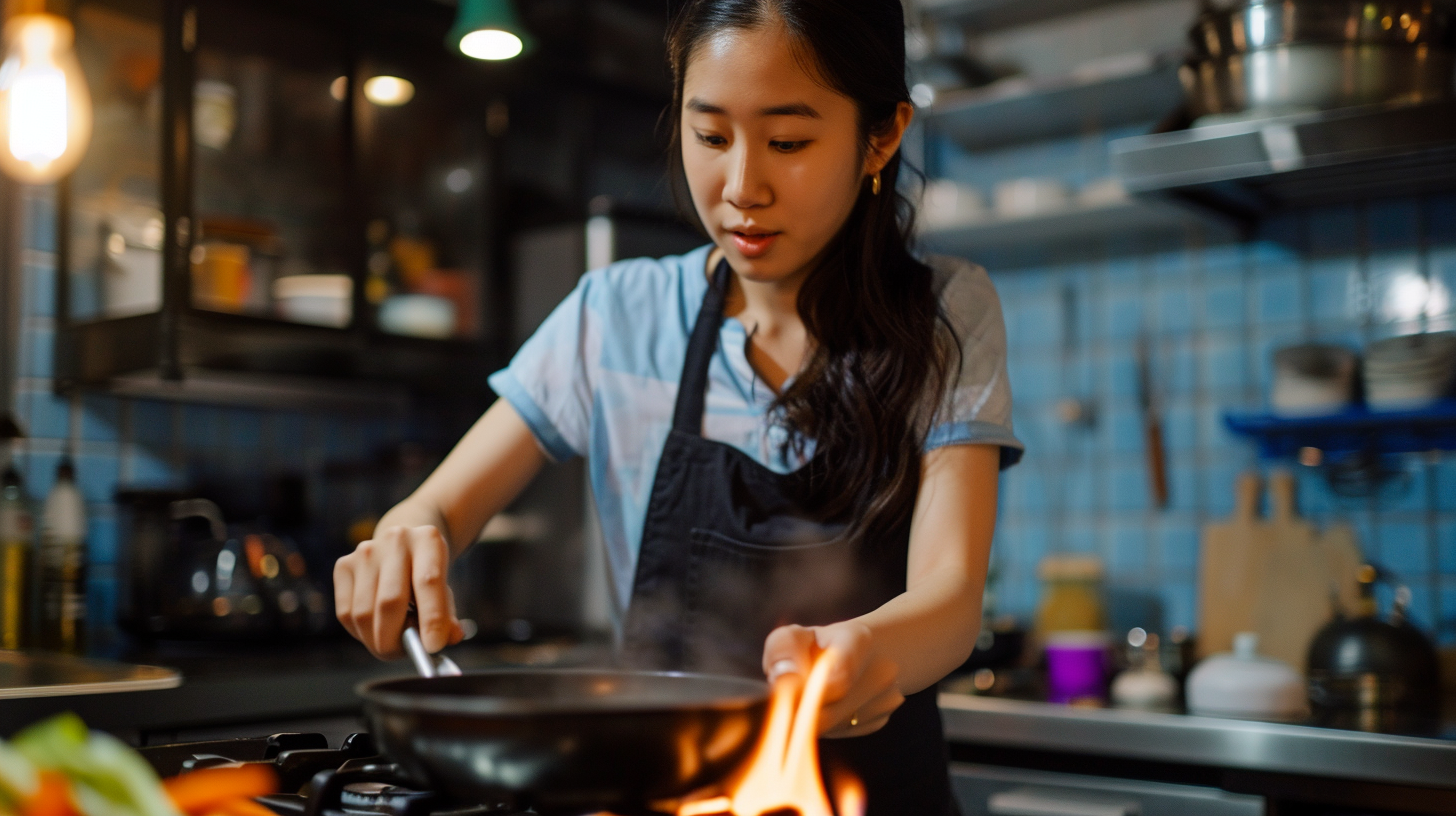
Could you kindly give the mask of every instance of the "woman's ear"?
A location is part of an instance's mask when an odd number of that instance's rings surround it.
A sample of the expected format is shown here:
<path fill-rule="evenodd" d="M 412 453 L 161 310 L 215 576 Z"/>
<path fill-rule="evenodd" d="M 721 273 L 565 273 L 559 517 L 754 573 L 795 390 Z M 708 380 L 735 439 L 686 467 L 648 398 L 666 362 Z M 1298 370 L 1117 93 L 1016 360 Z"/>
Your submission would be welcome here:
<path fill-rule="evenodd" d="M 865 176 L 872 176 L 881 171 L 899 147 L 906 130 L 913 119 L 914 109 L 909 102 L 899 102 L 894 117 L 886 129 L 870 136 L 870 148 L 865 159 Z"/>

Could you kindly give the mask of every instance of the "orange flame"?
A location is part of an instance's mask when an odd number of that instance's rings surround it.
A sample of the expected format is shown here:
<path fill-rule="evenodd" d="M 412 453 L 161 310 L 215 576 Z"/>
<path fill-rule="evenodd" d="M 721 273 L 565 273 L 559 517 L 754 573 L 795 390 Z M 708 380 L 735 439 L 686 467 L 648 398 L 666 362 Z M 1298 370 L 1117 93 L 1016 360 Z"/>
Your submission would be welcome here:
<path fill-rule="evenodd" d="M 864 816 L 866 809 L 866 792 L 863 784 L 859 778 L 849 773 L 836 775 L 834 782 L 836 810 L 838 816 Z"/>
<path fill-rule="evenodd" d="M 816 660 L 806 681 L 796 674 L 783 675 L 774 683 L 767 722 L 763 734 L 745 773 L 732 786 L 727 795 L 687 802 L 678 808 L 677 816 L 705 816 L 723 814 L 731 816 L 757 816 L 777 812 L 792 812 L 802 816 L 835 816 L 821 778 L 817 745 L 818 719 L 832 662 L 827 652 Z M 864 788 L 857 778 L 846 776 L 835 785 L 838 816 L 864 816 Z"/>

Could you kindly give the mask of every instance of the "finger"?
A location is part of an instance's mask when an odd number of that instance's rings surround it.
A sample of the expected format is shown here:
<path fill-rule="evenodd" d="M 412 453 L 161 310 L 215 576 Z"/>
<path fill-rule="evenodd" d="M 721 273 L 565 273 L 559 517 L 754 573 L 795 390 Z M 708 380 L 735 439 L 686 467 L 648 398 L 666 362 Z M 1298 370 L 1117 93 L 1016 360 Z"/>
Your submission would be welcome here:
<path fill-rule="evenodd" d="M 453 592 L 447 581 L 446 588 L 454 626 L 450 634 L 449 645 L 454 645 L 460 643 L 465 638 L 465 630 L 463 625 L 459 620 Z"/>
<path fill-rule="evenodd" d="M 773 681 L 783 674 L 794 673 L 807 676 L 814 659 L 816 648 L 816 642 L 813 630 L 797 625 L 789 625 L 776 628 L 767 636 L 764 647 L 762 667 L 768 679 Z"/>
<path fill-rule="evenodd" d="M 817 647 L 832 654 L 835 660 L 831 664 L 825 687 L 825 700 L 831 702 L 843 699 L 859 684 L 872 655 L 872 637 L 868 627 L 861 624 L 847 622 L 814 630 Z"/>
<path fill-rule="evenodd" d="M 336 561 L 333 574 L 334 588 L 334 599 L 336 616 L 347 632 L 352 636 L 359 639 L 353 623 L 352 608 L 352 597 L 354 581 L 352 555 L 346 555 Z"/>
<path fill-rule="evenodd" d="M 350 605 L 356 636 L 375 655 L 380 656 L 374 640 L 375 595 L 378 581 L 377 552 L 381 543 L 378 539 L 361 543 L 355 552 L 354 582 Z"/>
<path fill-rule="evenodd" d="M 402 655 L 401 633 L 404 627 L 411 595 L 410 577 L 411 561 L 409 548 L 402 546 L 393 546 L 380 554 L 378 580 L 375 596 L 375 611 L 372 634 L 376 652 L 382 657 L 393 659 Z"/>
<path fill-rule="evenodd" d="M 904 695 L 896 688 L 890 687 L 862 704 L 842 720 L 844 725 L 848 725 L 855 721 L 862 723 L 890 716 L 904 703 Z"/>
<path fill-rule="evenodd" d="M 898 688 L 892 687 L 866 702 L 857 709 L 836 722 L 821 718 L 821 736 L 832 738 L 863 735 L 875 731 L 884 726 L 890 717 L 905 701 Z"/>
<path fill-rule="evenodd" d="M 440 532 L 433 525 L 412 528 L 409 532 L 412 572 L 411 577 L 421 637 L 426 650 L 432 653 L 440 650 L 451 642 L 451 637 L 460 624 L 454 615 L 453 603 L 447 584 L 449 557 L 448 546 Z"/>
<path fill-rule="evenodd" d="M 863 736 L 876 732 L 889 723 L 889 715 L 872 720 L 861 719 L 857 726 L 848 726 L 821 734 L 821 738 L 834 739 Z"/>
<path fill-rule="evenodd" d="M 865 722 L 894 711 L 903 701 L 903 697 L 896 683 L 898 672 L 896 665 L 891 661 L 880 659 L 873 662 L 849 693 L 840 699 L 828 703 L 820 710 L 821 733 L 836 730 L 847 725 L 850 720 L 855 719 Z"/>

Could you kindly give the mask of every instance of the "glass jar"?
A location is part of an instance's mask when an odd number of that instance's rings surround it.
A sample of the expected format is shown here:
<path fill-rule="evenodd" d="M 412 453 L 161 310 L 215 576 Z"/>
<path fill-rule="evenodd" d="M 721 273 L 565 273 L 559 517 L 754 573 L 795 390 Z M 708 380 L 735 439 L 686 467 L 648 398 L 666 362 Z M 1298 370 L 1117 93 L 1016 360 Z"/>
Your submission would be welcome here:
<path fill-rule="evenodd" d="M 1036 627 L 1040 633 L 1079 631 L 1101 632 L 1106 629 L 1106 613 L 1103 597 L 1104 569 L 1101 560 L 1094 556 L 1076 555 L 1054 555 L 1044 558 L 1039 567 L 1038 574 L 1043 583 L 1042 600 L 1037 612 Z"/>

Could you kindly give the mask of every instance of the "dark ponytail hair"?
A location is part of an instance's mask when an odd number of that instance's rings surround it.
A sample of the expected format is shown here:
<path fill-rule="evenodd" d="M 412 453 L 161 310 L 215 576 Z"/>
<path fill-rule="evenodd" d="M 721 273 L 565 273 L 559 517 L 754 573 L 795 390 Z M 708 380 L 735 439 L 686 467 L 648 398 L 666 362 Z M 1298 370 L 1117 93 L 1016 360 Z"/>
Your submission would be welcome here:
<path fill-rule="evenodd" d="M 949 376 L 953 335 L 939 308 L 930 269 L 909 252 L 914 206 L 896 190 L 902 162 L 898 149 L 881 171 L 881 193 L 874 196 L 867 180 L 849 217 L 821 262 L 806 278 L 798 295 L 798 311 L 813 342 L 804 368 L 774 403 L 774 412 L 789 432 L 789 445 L 801 455 L 812 439 L 813 500 L 826 518 L 853 517 L 851 535 L 873 542 L 897 529 L 910 519 L 918 489 L 923 442 Z M 857 103 L 862 153 L 870 150 L 870 137 L 892 127 L 899 103 L 910 101 L 905 79 L 904 20 L 900 0 L 688 0 L 675 19 L 667 41 L 674 81 L 672 124 L 674 182 L 684 185 L 679 132 L 685 72 L 698 44 L 717 31 L 783 25 L 799 52 L 797 56 L 830 87 Z"/>

